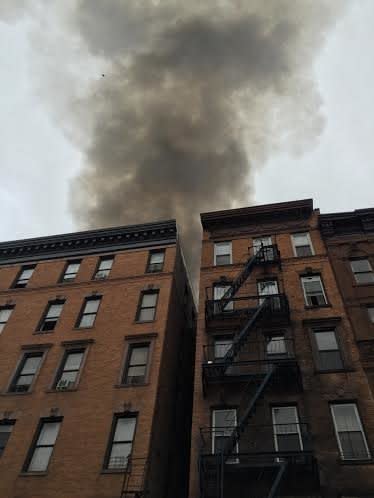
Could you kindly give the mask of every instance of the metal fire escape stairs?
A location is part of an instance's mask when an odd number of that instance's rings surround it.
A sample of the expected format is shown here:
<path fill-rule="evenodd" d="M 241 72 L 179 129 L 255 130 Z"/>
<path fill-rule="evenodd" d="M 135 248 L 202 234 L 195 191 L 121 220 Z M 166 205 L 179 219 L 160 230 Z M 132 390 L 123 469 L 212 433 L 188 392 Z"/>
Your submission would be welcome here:
<path fill-rule="evenodd" d="M 248 425 L 250 418 L 254 415 L 258 401 L 263 397 L 265 391 L 278 368 L 276 364 L 270 364 L 266 374 L 262 375 L 260 382 L 254 394 L 251 398 L 235 429 L 224 445 L 219 456 L 219 462 L 217 466 L 217 498 L 223 498 L 223 493 L 224 467 L 227 461 L 232 455 L 241 435 L 245 430 Z M 222 361 L 221 374 L 224 375 L 232 364 L 248 338 L 257 321 L 269 306 L 269 297 L 264 296 L 262 301 L 240 332 L 235 338 L 231 347 L 227 352 Z M 240 288 L 248 278 L 256 265 L 266 260 L 266 251 L 267 247 L 262 245 L 256 254 L 249 258 L 243 270 L 234 280 L 232 284 L 226 291 L 218 303 L 219 311 L 223 312 L 225 307 L 236 294 Z M 275 498 L 287 467 L 287 461 L 279 461 L 268 465 L 277 468 L 277 472 L 268 494 L 266 498 Z M 268 466 L 264 463 L 264 467 Z"/>

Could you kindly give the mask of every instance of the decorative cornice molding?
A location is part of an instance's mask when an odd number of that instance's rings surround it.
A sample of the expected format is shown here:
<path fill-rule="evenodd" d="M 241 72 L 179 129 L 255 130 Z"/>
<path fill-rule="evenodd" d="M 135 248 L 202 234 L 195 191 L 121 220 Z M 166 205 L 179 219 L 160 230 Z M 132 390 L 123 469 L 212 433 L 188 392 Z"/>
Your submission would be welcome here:
<path fill-rule="evenodd" d="M 175 220 L 168 220 L 159 222 L 101 229 L 58 235 L 19 240 L 0 243 L 0 265 L 65 257 L 71 257 L 106 252 L 113 252 L 125 249 L 146 247 L 154 245 L 163 245 L 177 243 L 177 228 Z"/>
<path fill-rule="evenodd" d="M 309 218 L 313 211 L 313 199 L 305 199 L 296 201 L 279 203 L 248 207 L 214 212 L 210 212 L 201 214 L 201 221 L 203 228 L 215 228 L 218 226 L 223 226 L 232 224 L 237 225 L 250 225 L 255 224 L 258 226 L 264 223 L 273 223 L 286 222 L 289 220 L 304 220 Z"/>
<path fill-rule="evenodd" d="M 319 225 L 323 237 L 328 238 L 329 237 L 363 235 L 374 234 L 374 208 L 364 209 L 347 212 L 319 215 Z"/>

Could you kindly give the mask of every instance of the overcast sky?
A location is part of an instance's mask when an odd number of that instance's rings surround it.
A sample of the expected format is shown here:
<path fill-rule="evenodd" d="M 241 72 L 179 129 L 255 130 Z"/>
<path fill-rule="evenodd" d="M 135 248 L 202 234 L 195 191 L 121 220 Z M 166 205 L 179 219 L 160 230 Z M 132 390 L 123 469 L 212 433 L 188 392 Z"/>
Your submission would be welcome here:
<path fill-rule="evenodd" d="M 267 203 L 313 197 L 316 205 L 324 212 L 347 210 L 374 206 L 374 66 L 373 62 L 374 26 L 374 0 L 352 0 L 344 15 L 329 33 L 323 51 L 319 54 L 315 68 L 315 76 L 323 103 L 323 112 L 326 122 L 323 132 L 302 154 L 276 153 L 255 175 L 255 203 Z M 68 195 L 69 181 L 81 170 L 83 158 L 78 139 L 70 140 L 56 110 L 52 113 L 50 103 L 43 100 L 43 84 L 34 77 L 34 64 L 47 64 L 41 74 L 48 75 L 48 58 L 39 58 L 36 52 L 43 42 L 42 36 L 34 43 L 30 43 L 31 22 L 26 16 L 15 21 L 0 22 L 0 63 L 2 71 L 0 82 L 0 156 L 1 160 L 0 205 L 1 212 L 0 239 L 6 240 L 71 231 L 76 228 L 69 208 Z M 101 66 L 88 61 L 82 68 L 87 74 L 76 75 L 84 82 L 86 77 L 101 77 Z M 56 100 L 60 97 L 56 80 Z"/>

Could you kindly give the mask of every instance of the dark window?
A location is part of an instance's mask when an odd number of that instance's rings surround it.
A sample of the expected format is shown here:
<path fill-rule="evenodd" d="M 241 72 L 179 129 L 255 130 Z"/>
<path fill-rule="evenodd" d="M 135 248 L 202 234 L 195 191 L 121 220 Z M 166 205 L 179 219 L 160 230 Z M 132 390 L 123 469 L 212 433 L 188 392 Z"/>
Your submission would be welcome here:
<path fill-rule="evenodd" d="M 150 252 L 147 266 L 147 272 L 150 273 L 157 272 L 161 272 L 163 269 L 165 253 L 165 251 L 161 250 L 163 251 L 152 251 Z"/>
<path fill-rule="evenodd" d="M 77 328 L 83 328 L 92 327 L 94 324 L 98 309 L 100 304 L 101 298 L 100 296 L 96 297 L 90 297 L 86 298 L 78 321 Z"/>
<path fill-rule="evenodd" d="M 5 306 L 0 308 L 0 334 L 8 321 L 13 310 L 13 306 Z"/>
<path fill-rule="evenodd" d="M 113 263 L 114 257 L 113 256 L 109 256 L 105 257 L 101 257 L 96 271 L 94 277 L 95 280 L 105 279 L 109 276 Z"/>
<path fill-rule="evenodd" d="M 214 244 L 214 264 L 218 266 L 219 265 L 228 265 L 232 263 L 232 243 L 230 242 L 219 242 Z"/>
<path fill-rule="evenodd" d="M 57 324 L 59 318 L 63 309 L 64 301 L 55 301 L 49 303 L 47 309 L 41 322 L 39 327 L 39 331 L 49 331 L 54 330 Z"/>
<path fill-rule="evenodd" d="M 327 328 L 323 329 L 315 330 L 314 333 L 316 341 L 318 354 L 318 368 L 321 370 L 338 370 L 343 368 L 342 360 L 336 336 L 336 332 L 334 328 Z"/>
<path fill-rule="evenodd" d="M 306 276 L 301 278 L 304 294 L 306 305 L 311 306 L 322 306 L 327 304 L 327 300 L 320 276 L 318 274 L 313 276 Z"/>
<path fill-rule="evenodd" d="M 59 371 L 57 377 L 55 384 L 55 388 L 58 390 L 65 390 L 74 387 L 76 384 L 78 376 L 81 366 L 84 355 L 85 350 L 82 348 L 78 349 L 74 349 L 66 351 Z"/>
<path fill-rule="evenodd" d="M 61 419 L 56 419 L 52 420 L 42 420 L 39 426 L 36 437 L 31 449 L 24 468 L 25 472 L 45 472 L 47 469 L 60 428 L 61 424 Z"/>
<path fill-rule="evenodd" d="M 13 421 L 5 422 L 0 422 L 0 458 L 5 448 L 12 431 L 14 423 Z"/>
<path fill-rule="evenodd" d="M 39 368 L 41 361 L 43 357 L 43 352 L 32 352 L 28 353 L 25 353 L 20 364 L 18 368 L 15 376 L 10 387 L 10 392 L 27 392 L 30 388 L 30 387 Z"/>
<path fill-rule="evenodd" d="M 355 403 L 343 403 L 339 404 L 332 404 L 331 408 L 337 440 L 341 456 L 344 459 L 350 460 L 355 459 L 361 460 L 370 459 L 370 452 L 367 443 L 358 411 Z"/>
<path fill-rule="evenodd" d="M 115 416 L 108 452 L 108 455 L 104 466 L 109 469 L 123 468 L 127 468 L 128 458 L 130 454 L 131 454 L 136 424 L 136 415 L 128 416 L 119 416 Z"/>
<path fill-rule="evenodd" d="M 22 288 L 26 287 L 34 271 L 35 267 L 35 265 L 31 266 L 23 266 L 13 286 L 13 287 L 18 288 Z"/>
<path fill-rule="evenodd" d="M 356 282 L 360 284 L 374 283 L 374 273 L 372 269 L 371 265 L 368 259 L 360 259 L 356 260 L 351 260 L 351 266 Z"/>
<path fill-rule="evenodd" d="M 123 381 L 124 384 L 137 384 L 144 383 L 146 379 L 147 368 L 148 364 L 150 344 L 148 343 L 130 344 L 128 354 L 127 360 L 127 364 L 125 369 L 125 373 Z"/>
<path fill-rule="evenodd" d="M 153 321 L 155 318 L 158 296 L 158 291 L 146 291 L 141 293 L 139 305 L 137 315 L 137 321 L 144 322 L 149 321 Z"/>
<path fill-rule="evenodd" d="M 74 281 L 76 277 L 80 267 L 81 262 L 82 261 L 78 260 L 76 261 L 72 261 L 68 262 L 60 282 L 70 282 Z"/>
<path fill-rule="evenodd" d="M 275 441 L 275 450 L 279 452 L 299 451 L 303 451 L 303 444 L 300 427 L 297 408 L 296 406 L 281 406 L 272 408 L 273 422 Z"/>
<path fill-rule="evenodd" d="M 273 335 L 266 344 L 266 354 L 271 357 L 273 358 L 278 357 L 282 357 L 287 356 L 288 352 L 287 351 L 287 347 L 285 338 L 284 334 L 281 334 L 277 335 Z"/>
<path fill-rule="evenodd" d="M 231 349 L 233 342 L 233 337 L 231 336 L 222 336 L 214 338 L 214 359 L 219 360 L 225 357 L 226 353 Z"/>
<path fill-rule="evenodd" d="M 308 232 L 304 233 L 292 234 L 292 239 L 294 250 L 295 256 L 300 257 L 310 256 L 314 254 L 312 245 L 309 233 Z"/>
<path fill-rule="evenodd" d="M 374 323 L 374 306 L 369 306 L 368 309 L 369 321 L 370 319 L 371 323 Z"/>

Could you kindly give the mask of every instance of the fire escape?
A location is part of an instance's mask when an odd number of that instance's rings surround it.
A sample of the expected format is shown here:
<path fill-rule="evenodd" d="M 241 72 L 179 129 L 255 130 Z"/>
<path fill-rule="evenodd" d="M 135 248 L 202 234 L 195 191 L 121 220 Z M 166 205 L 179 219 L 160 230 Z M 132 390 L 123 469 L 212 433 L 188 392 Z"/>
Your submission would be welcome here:
<path fill-rule="evenodd" d="M 274 389 L 279 391 L 290 386 L 295 389 L 302 390 L 302 384 L 298 365 L 293 354 L 280 357 L 269 358 L 242 360 L 256 342 L 251 342 L 251 337 L 257 330 L 261 330 L 263 344 L 268 344 L 271 339 L 264 331 L 269 325 L 282 326 L 289 323 L 289 310 L 287 298 L 284 294 L 257 296 L 242 296 L 239 292 L 256 266 L 280 264 L 280 255 L 276 245 L 262 247 L 249 258 L 241 272 L 227 289 L 219 300 L 206 300 L 206 323 L 214 327 L 224 321 L 239 324 L 239 329 L 223 356 L 217 359 L 207 348 L 203 365 L 203 391 L 205 396 L 210 387 L 215 385 L 222 390 L 227 385 L 232 389 L 239 385 L 241 400 L 238 412 L 238 421 L 228 429 L 220 428 L 200 428 L 202 442 L 199 463 L 201 498 L 232 498 L 239 496 L 275 498 L 282 492 L 282 483 L 287 480 L 300 480 L 300 475 L 306 472 L 317 487 L 318 477 L 306 424 L 291 424 L 294 432 L 298 434 L 302 451 L 281 451 L 276 447 L 274 430 L 283 433 L 286 427 L 270 425 L 251 425 L 251 420 L 267 390 Z M 239 450 L 239 442 L 246 434 L 251 442 L 247 446 L 248 451 Z M 222 442 L 219 448 L 214 448 L 213 440 L 218 429 Z"/>
<path fill-rule="evenodd" d="M 130 455 L 127 459 L 127 464 L 124 473 L 120 498 L 146 498 L 149 494 L 146 477 L 147 477 L 148 460 L 145 458 L 135 458 Z"/>

